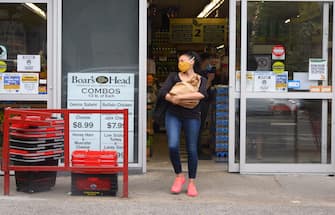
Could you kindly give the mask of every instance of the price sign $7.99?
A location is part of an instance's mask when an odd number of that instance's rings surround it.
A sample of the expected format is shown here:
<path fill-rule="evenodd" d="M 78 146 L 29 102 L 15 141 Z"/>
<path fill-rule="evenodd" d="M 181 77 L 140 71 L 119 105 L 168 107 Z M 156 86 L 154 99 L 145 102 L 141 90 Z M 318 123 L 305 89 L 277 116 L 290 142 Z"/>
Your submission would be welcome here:
<path fill-rule="evenodd" d="M 107 128 L 110 129 L 119 129 L 123 128 L 123 123 L 119 122 L 108 122 L 107 124 Z"/>

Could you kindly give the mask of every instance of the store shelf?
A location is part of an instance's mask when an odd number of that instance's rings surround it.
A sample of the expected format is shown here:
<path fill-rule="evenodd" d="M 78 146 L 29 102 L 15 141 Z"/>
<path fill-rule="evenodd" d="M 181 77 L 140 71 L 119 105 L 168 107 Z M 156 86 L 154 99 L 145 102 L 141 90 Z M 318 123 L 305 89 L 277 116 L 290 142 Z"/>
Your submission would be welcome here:
<path fill-rule="evenodd" d="M 43 95 L 35 94 L 0 94 L 0 101 L 46 101 L 48 100 L 48 96 L 47 94 Z"/>

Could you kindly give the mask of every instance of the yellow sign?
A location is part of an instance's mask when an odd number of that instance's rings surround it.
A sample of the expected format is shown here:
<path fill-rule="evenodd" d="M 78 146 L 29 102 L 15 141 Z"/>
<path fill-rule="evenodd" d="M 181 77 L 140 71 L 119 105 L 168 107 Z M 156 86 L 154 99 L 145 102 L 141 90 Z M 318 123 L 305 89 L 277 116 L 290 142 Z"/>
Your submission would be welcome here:
<path fill-rule="evenodd" d="M 170 20 L 170 39 L 172 43 L 193 43 L 216 44 L 226 44 L 228 31 L 227 27 L 227 20 L 220 18 L 200 18 L 202 19 L 197 18 L 193 19 L 189 18 L 175 18 Z"/>
<path fill-rule="evenodd" d="M 38 77 L 34 75 L 29 76 L 31 75 L 23 75 L 22 78 L 22 82 L 37 82 L 38 81 Z"/>
<path fill-rule="evenodd" d="M 332 86 L 321 86 L 321 92 L 329 93 L 332 92 Z"/>
<path fill-rule="evenodd" d="M 283 62 L 279 61 L 278 61 L 274 63 L 272 67 L 273 72 L 276 74 L 280 74 L 284 72 L 285 70 L 285 66 Z"/>
<path fill-rule="evenodd" d="M 2 73 L 6 71 L 7 70 L 7 66 L 6 62 L 2 61 L 0 61 L 0 73 Z"/>
<path fill-rule="evenodd" d="M 310 86 L 310 92 L 321 92 L 321 87 L 319 86 Z"/>

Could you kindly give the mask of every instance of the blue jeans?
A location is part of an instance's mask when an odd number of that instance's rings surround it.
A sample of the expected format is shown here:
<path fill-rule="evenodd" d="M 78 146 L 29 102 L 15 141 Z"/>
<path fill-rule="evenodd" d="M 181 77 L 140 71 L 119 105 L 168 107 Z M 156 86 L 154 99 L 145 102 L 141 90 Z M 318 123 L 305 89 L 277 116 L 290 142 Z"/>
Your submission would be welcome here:
<path fill-rule="evenodd" d="M 166 112 L 165 123 L 167 132 L 169 149 L 170 159 L 172 163 L 175 173 L 178 174 L 182 172 L 182 167 L 180 159 L 179 149 L 180 143 L 180 137 L 181 129 L 183 128 L 186 140 L 186 144 L 188 156 L 188 170 L 189 170 L 188 174 L 190 179 L 195 179 L 197 170 L 198 160 L 197 150 L 198 136 L 200 128 L 201 120 L 199 119 L 182 118 L 178 117 L 174 114 L 168 111 Z"/>

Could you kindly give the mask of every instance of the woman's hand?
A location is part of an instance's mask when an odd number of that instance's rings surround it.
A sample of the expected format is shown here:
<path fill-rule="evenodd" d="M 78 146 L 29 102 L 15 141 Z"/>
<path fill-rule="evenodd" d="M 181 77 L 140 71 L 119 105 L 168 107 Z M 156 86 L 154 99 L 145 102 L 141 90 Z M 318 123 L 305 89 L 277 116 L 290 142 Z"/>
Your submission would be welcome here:
<path fill-rule="evenodd" d="M 171 102 L 175 105 L 179 105 L 180 101 L 181 101 L 179 96 L 177 95 L 172 95 L 172 97 Z"/>
<path fill-rule="evenodd" d="M 166 100 L 175 105 L 178 105 L 180 101 L 180 97 L 177 95 L 173 95 L 169 93 L 168 93 L 165 97 Z"/>

